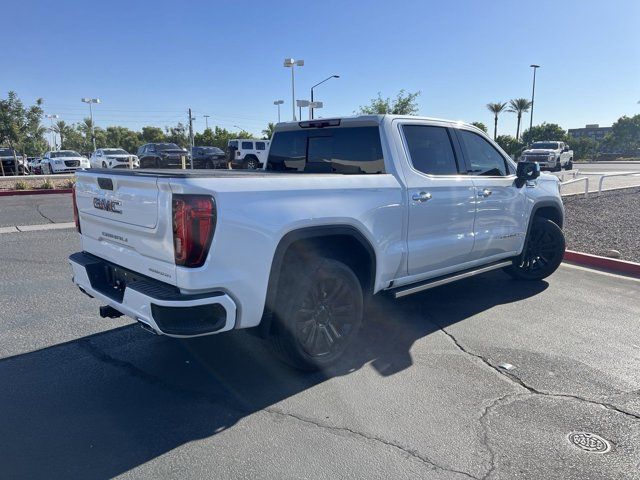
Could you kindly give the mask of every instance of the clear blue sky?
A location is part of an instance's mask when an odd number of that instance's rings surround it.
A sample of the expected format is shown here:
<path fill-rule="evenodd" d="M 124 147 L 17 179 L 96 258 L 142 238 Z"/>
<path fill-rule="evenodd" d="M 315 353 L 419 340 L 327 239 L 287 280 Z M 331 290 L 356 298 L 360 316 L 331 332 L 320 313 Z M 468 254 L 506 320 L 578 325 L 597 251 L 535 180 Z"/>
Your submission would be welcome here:
<path fill-rule="evenodd" d="M 492 120 L 485 103 L 531 96 L 531 63 L 539 63 L 536 92 L 535 122 L 555 122 L 568 129 L 589 123 L 612 124 L 619 116 L 640 113 L 640 1 L 617 1 L 432 1 L 229 1 L 170 2 L 160 1 L 41 1 L 21 0 L 3 2 L 3 38 L 0 47 L 0 96 L 13 89 L 27 102 L 43 97 L 47 113 L 57 113 L 69 123 L 87 116 L 87 105 L 80 103 L 80 96 L 100 97 L 103 103 L 95 108 L 95 122 L 101 127 L 118 124 L 137 129 L 147 124 L 163 126 L 185 121 L 188 106 L 195 110 L 197 132 L 204 128 L 203 114 L 212 115 L 208 122 L 232 129 L 234 124 L 256 133 L 276 117 L 275 99 L 284 98 L 283 119 L 291 119 L 290 71 L 281 65 L 285 57 L 303 58 L 307 64 L 296 71 L 297 98 L 309 98 L 308 87 L 331 74 L 342 75 L 316 89 L 316 99 L 326 102 L 320 116 L 349 115 L 379 92 L 391 97 L 400 89 L 423 92 L 419 99 L 421 115 L 482 122 L 491 128 Z M 499 129 L 504 133 L 515 133 L 515 114 L 503 114 Z"/>

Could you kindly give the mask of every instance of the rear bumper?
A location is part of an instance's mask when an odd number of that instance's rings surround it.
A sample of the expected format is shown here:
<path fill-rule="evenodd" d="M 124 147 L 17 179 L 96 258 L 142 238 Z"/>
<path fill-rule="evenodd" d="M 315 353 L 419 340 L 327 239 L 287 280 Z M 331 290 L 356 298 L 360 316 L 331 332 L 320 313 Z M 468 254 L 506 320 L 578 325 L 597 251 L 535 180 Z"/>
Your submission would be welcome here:
<path fill-rule="evenodd" d="M 87 253 L 79 252 L 68 257 L 73 273 L 73 282 L 85 293 L 92 297 L 97 298 L 121 313 L 143 323 L 157 333 L 179 338 L 195 337 L 218 333 L 232 329 L 236 322 L 236 304 L 230 296 L 223 292 L 210 292 L 198 294 L 183 294 L 176 287 L 142 275 Z"/>

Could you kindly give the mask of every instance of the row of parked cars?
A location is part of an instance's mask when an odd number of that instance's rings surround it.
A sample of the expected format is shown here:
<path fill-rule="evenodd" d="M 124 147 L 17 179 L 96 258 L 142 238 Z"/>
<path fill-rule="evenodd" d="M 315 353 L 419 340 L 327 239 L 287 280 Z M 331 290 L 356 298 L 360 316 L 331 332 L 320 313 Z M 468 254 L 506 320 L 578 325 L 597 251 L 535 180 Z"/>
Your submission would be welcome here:
<path fill-rule="evenodd" d="M 59 150 L 46 152 L 41 158 L 26 158 L 16 153 L 11 148 L 0 148 L 1 174 L 14 176 L 17 157 L 18 174 L 49 174 L 70 173 L 80 169 L 98 168 L 190 168 L 193 160 L 193 168 L 204 169 L 232 168 L 237 169 L 257 169 L 263 166 L 268 153 L 269 141 L 253 139 L 236 139 L 228 141 L 227 152 L 212 146 L 202 146 L 194 147 L 189 151 L 173 143 L 147 143 L 138 148 L 135 155 L 121 148 L 103 148 L 95 150 L 88 158 L 75 150 Z"/>

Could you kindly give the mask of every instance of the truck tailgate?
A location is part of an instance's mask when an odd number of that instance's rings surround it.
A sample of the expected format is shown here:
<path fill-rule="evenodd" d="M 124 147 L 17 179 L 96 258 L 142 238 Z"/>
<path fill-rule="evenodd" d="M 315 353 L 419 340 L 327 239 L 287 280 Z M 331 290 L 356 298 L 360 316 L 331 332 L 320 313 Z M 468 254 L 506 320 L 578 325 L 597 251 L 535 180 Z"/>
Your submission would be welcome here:
<path fill-rule="evenodd" d="M 163 180 L 161 185 L 157 176 L 130 176 L 114 174 L 104 170 L 88 171 L 77 173 L 76 192 L 76 199 L 82 234 L 83 250 L 120 265 L 143 274 L 175 285 L 175 267 L 171 218 L 171 194 L 168 183 Z"/>

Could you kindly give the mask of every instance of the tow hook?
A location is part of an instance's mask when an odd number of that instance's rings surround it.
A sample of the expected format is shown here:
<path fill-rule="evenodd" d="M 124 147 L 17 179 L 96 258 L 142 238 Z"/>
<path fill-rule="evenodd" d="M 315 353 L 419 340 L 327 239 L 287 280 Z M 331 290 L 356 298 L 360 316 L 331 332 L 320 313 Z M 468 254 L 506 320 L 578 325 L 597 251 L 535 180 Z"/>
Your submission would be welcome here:
<path fill-rule="evenodd" d="M 99 313 L 102 318 L 117 318 L 122 316 L 123 314 L 117 310 L 110 306 L 100 306 L 99 309 Z"/>

